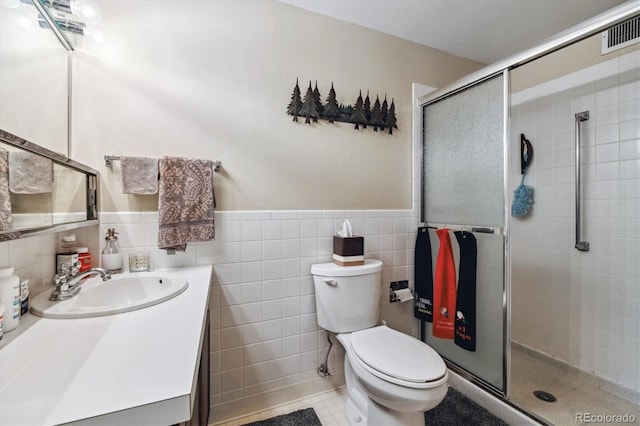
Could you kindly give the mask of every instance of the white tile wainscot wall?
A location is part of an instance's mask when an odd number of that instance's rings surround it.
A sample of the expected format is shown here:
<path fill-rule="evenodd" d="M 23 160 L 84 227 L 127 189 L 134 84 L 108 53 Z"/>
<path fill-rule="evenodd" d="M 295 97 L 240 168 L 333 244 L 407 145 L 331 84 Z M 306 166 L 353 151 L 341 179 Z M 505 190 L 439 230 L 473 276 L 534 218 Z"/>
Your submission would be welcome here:
<path fill-rule="evenodd" d="M 129 252 L 139 250 L 151 252 L 153 268 L 188 265 L 214 264 L 214 275 L 210 304 L 212 318 L 211 335 L 211 388 L 212 422 L 218 422 L 300 398 L 344 383 L 343 362 L 344 353 L 337 340 L 330 354 L 329 365 L 333 378 L 329 380 L 318 378 L 317 367 L 324 361 L 328 348 L 326 333 L 317 326 L 313 282 L 310 273 L 311 264 L 331 261 L 333 234 L 346 217 L 352 222 L 355 234 L 365 236 L 365 258 L 383 260 L 381 318 L 391 327 L 415 336 L 417 331 L 411 303 L 388 303 L 389 282 L 397 280 L 409 280 L 413 285 L 416 212 L 411 210 L 365 210 L 361 211 L 239 211 L 215 213 L 216 241 L 190 244 L 185 252 L 170 256 L 157 248 L 158 213 L 101 213 L 101 234 L 114 227 L 119 233 L 124 266 Z"/>
<path fill-rule="evenodd" d="M 516 104 L 512 110 L 511 140 L 516 143 L 523 132 L 532 143 L 534 151 L 532 166 L 525 183 L 534 187 L 534 205 L 528 218 L 511 220 L 512 258 L 512 310 L 513 340 L 636 392 L 640 390 L 640 337 L 638 324 L 640 320 L 640 111 L 640 50 L 631 53 L 515 95 L 513 99 Z M 583 179 L 582 188 L 583 240 L 591 242 L 590 252 L 580 252 L 574 249 L 575 230 L 573 144 L 574 113 L 590 110 L 590 119 L 583 123 L 582 155 Z M 520 182 L 519 169 L 513 168 L 509 186 L 514 189 Z M 519 149 L 512 149 L 511 164 L 519 164 Z"/>

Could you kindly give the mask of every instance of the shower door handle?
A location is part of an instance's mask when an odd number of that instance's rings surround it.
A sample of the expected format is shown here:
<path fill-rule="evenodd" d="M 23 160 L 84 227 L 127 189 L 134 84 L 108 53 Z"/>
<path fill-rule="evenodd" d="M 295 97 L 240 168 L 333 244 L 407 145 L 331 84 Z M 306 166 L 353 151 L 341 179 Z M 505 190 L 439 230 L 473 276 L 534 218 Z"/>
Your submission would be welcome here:
<path fill-rule="evenodd" d="M 589 242 L 581 241 L 581 192 L 580 171 L 581 167 L 580 160 L 580 153 L 581 143 L 580 139 L 581 133 L 580 123 L 589 119 L 589 111 L 585 111 L 575 114 L 575 168 L 575 248 L 580 251 L 589 251 Z"/>

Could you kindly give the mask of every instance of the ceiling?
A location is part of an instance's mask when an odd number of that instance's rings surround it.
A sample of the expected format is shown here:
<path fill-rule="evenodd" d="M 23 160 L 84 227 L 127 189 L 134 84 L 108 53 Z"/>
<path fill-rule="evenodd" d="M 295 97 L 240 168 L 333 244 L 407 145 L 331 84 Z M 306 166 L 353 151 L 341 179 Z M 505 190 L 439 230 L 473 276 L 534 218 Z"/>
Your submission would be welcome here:
<path fill-rule="evenodd" d="M 492 63 L 539 44 L 546 39 L 568 28 L 624 2 L 623 0 L 279 0 L 285 3 L 392 35 L 487 64 Z"/>

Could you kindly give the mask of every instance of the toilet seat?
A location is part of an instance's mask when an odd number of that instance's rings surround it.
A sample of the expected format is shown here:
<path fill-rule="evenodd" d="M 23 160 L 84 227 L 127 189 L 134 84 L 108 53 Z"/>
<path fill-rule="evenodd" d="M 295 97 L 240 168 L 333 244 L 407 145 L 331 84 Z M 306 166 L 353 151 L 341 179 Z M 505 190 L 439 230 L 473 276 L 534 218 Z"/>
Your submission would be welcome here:
<path fill-rule="evenodd" d="M 436 351 L 424 343 L 414 338 L 385 326 L 379 326 L 351 333 L 350 344 L 354 360 L 365 370 L 383 380 L 402 386 L 413 388 L 428 388 L 439 384 L 442 378 L 446 375 L 447 369 L 443 361 Z"/>

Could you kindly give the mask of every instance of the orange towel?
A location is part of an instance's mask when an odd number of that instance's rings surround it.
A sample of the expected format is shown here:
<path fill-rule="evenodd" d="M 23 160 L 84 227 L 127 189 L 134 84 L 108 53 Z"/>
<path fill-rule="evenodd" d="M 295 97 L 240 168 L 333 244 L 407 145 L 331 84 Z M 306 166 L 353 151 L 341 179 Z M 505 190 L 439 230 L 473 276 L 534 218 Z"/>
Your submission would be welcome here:
<path fill-rule="evenodd" d="M 436 231 L 440 241 L 440 246 L 437 259 L 434 284 L 433 323 L 433 336 L 448 339 L 454 339 L 454 326 L 456 295 L 456 277 L 455 266 L 449 234 L 449 229 L 443 228 Z"/>

